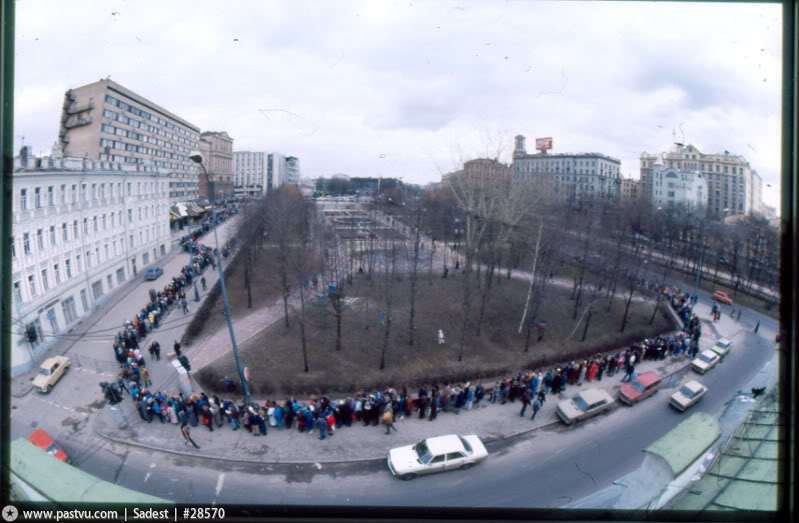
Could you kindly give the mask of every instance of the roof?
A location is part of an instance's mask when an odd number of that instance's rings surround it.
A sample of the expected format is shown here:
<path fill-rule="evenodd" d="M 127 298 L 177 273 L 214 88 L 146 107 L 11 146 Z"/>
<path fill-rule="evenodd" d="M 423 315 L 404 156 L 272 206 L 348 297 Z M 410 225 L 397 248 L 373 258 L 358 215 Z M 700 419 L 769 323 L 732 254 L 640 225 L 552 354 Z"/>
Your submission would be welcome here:
<path fill-rule="evenodd" d="M 60 503 L 78 503 L 82 502 L 111 503 L 168 504 L 173 504 L 168 500 L 144 494 L 104 481 L 56 459 L 24 438 L 19 438 L 11 443 L 10 466 L 12 473 L 50 500 Z"/>
<path fill-rule="evenodd" d="M 779 455 L 779 448 L 781 437 L 777 395 L 771 393 L 764 397 L 722 448 L 704 476 L 664 508 L 676 510 L 702 511 L 707 510 L 777 510 L 777 490 Z"/>
<path fill-rule="evenodd" d="M 653 383 L 661 380 L 662 378 L 660 374 L 655 371 L 648 371 L 638 375 L 636 378 L 636 381 L 645 387 L 649 386 Z"/>
<path fill-rule="evenodd" d="M 69 360 L 64 356 L 54 356 L 43 360 L 39 367 L 49 367 L 56 363 L 62 363 Z"/>
<path fill-rule="evenodd" d="M 705 413 L 697 412 L 648 447 L 644 451 L 661 457 L 669 464 L 675 477 L 682 473 L 688 466 L 699 458 L 720 436 L 720 427 L 715 418 Z"/>
<path fill-rule="evenodd" d="M 590 405 L 606 399 L 608 395 L 604 390 L 598 389 L 589 389 L 582 391 L 578 394 Z"/>
<path fill-rule="evenodd" d="M 465 448 L 457 435 L 446 435 L 442 436 L 432 437 L 426 440 L 426 444 L 431 454 L 438 455 L 453 452 L 459 452 L 457 451 L 465 452 Z"/>
<path fill-rule="evenodd" d="M 689 389 L 694 393 L 701 391 L 704 387 L 702 384 L 695 380 L 691 380 L 693 381 L 686 382 L 683 386 Z"/>
<path fill-rule="evenodd" d="M 721 339 L 717 340 L 716 345 L 727 346 L 731 344 L 731 341 L 725 338 L 719 338 Z"/>
<path fill-rule="evenodd" d="M 715 352 L 710 349 L 706 349 L 699 354 L 704 355 L 707 357 L 714 358 L 718 357 L 718 356 Z"/>

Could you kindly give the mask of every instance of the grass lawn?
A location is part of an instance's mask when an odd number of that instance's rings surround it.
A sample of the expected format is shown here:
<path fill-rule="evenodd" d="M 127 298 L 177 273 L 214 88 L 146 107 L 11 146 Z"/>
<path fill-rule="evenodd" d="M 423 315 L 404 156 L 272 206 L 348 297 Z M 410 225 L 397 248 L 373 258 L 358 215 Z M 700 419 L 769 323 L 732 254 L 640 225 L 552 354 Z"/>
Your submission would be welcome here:
<path fill-rule="evenodd" d="M 672 329 L 674 324 L 663 314 L 658 314 L 653 325 L 647 325 L 655 303 L 632 302 L 625 333 L 619 333 L 624 304 L 622 297 L 617 297 L 610 311 L 606 312 L 607 300 L 602 300 L 594 309 L 586 341 L 580 342 L 583 324 L 569 337 L 575 325 L 570 289 L 550 285 L 537 317 L 549 323 L 544 339 L 537 343 L 534 331 L 529 352 L 524 352 L 524 333 L 517 334 L 527 290 L 525 281 L 503 279 L 495 285 L 487 306 L 481 336 L 475 336 L 480 297 L 475 290 L 462 363 L 457 361 L 462 318 L 462 274 L 454 270 L 448 278 L 420 276 L 417 286 L 416 341 L 412 347 L 408 343 L 410 279 L 406 276 L 395 284 L 392 327 L 385 370 L 379 370 L 384 328 L 380 321 L 380 311 L 384 310 L 382 290 L 377 281 L 372 287 L 363 275 L 357 275 L 352 284 L 344 288 L 350 301 L 342 316 L 342 351 L 335 351 L 335 317 L 330 303 L 307 304 L 306 324 L 310 373 L 303 372 L 299 325 L 295 314 L 288 329 L 279 321 L 241 347 L 242 363 L 250 368 L 254 392 L 262 394 L 295 394 L 350 391 L 361 387 L 381 385 L 400 386 L 498 376 L 502 373 L 554 363 L 624 346 L 632 341 Z M 237 376 L 232 357 L 226 356 L 197 373 L 197 377 L 206 390 L 219 390 L 221 378 Z M 437 329 L 443 329 L 446 339 L 444 346 L 437 343 Z"/>

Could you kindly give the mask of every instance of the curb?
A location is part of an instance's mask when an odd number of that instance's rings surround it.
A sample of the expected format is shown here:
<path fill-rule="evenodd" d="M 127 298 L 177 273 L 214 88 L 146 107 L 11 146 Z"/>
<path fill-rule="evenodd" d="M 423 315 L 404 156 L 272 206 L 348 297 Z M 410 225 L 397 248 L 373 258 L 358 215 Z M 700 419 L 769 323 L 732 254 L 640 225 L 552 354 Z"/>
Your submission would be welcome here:
<path fill-rule="evenodd" d="M 312 466 L 317 464 L 326 465 L 361 464 L 384 462 L 385 456 L 378 457 L 342 460 L 325 460 L 303 461 L 292 460 L 280 461 L 269 461 L 241 458 L 231 458 L 213 455 L 196 454 L 189 452 L 147 445 L 127 439 L 123 439 L 108 434 L 95 427 L 94 432 L 99 436 L 107 440 L 120 444 L 186 457 L 226 462 L 265 465 L 307 465 Z M 494 444 L 518 438 L 536 431 L 561 424 L 557 420 L 546 424 L 519 431 L 500 437 L 492 437 L 483 439 L 485 444 Z M 690 367 L 690 361 L 686 363 L 673 371 L 663 375 L 663 380 Z M 615 406 L 608 412 L 613 412 L 621 406 L 616 402 Z"/>

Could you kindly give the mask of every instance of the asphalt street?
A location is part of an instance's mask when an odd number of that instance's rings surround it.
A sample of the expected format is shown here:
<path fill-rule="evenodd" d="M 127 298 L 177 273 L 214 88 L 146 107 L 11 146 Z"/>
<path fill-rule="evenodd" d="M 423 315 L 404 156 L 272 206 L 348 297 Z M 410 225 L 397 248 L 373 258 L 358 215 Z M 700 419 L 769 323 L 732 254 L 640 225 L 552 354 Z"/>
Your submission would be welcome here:
<path fill-rule="evenodd" d="M 97 439 L 81 421 L 92 408 L 91 404 L 69 413 L 54 413 L 62 425 L 56 437 L 81 469 L 98 477 L 132 489 L 186 503 L 220 503 L 328 505 L 494 507 L 560 507 L 609 485 L 615 480 L 638 467 L 643 459 L 642 450 L 685 418 L 667 406 L 668 397 L 679 383 L 679 376 L 639 406 L 621 408 L 581 426 L 540 430 L 532 436 L 493 452 L 487 461 L 470 470 L 450 472 L 405 482 L 393 478 L 383 464 L 275 466 L 250 464 L 237 464 L 151 452 Z M 747 382 L 775 354 L 773 341 L 777 322 L 747 310 L 740 325 L 732 329 L 733 350 L 719 366 L 700 379 L 711 391 L 694 409 L 718 416 L 743 383 Z M 12 435 L 26 435 L 34 422 L 58 408 L 52 400 L 29 394 L 28 409 L 41 403 L 41 411 L 15 414 Z M 759 334 L 752 333 L 755 318 L 762 320 Z M 704 293 L 701 301 L 709 303 Z"/>

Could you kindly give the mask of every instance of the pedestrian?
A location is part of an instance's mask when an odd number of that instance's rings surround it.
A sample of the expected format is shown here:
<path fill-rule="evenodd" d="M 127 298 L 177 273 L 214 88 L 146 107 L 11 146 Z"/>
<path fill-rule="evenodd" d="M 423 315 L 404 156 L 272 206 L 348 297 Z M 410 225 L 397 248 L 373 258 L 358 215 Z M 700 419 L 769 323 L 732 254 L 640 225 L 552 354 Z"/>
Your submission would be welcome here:
<path fill-rule="evenodd" d="M 153 349 L 156 361 L 160 361 L 160 345 L 157 341 L 153 341 Z"/>
<path fill-rule="evenodd" d="M 176 356 L 179 357 L 181 356 L 181 346 L 180 342 L 176 340 L 174 343 L 173 348 Z"/>
<path fill-rule="evenodd" d="M 760 321 L 758 320 L 754 329 L 754 332 L 757 333 L 758 333 L 760 325 Z"/>
<path fill-rule="evenodd" d="M 184 315 L 188 313 L 189 312 L 188 303 L 185 297 L 181 298 L 181 304 Z"/>
<path fill-rule="evenodd" d="M 541 408 L 543 403 L 540 398 L 540 394 L 539 397 L 535 398 L 535 399 L 532 404 L 532 415 L 530 419 L 534 420 L 538 412 Z"/>
<path fill-rule="evenodd" d="M 181 425 L 181 432 L 185 440 L 186 446 L 193 445 L 197 449 L 201 448 L 194 441 L 191 437 L 189 426 L 186 424 Z"/>
<path fill-rule="evenodd" d="M 386 435 L 390 434 L 391 429 L 398 432 L 398 430 L 394 424 L 394 417 L 392 409 L 389 407 L 384 410 L 382 419 L 383 423 L 386 427 Z"/>
<path fill-rule="evenodd" d="M 319 431 L 319 439 L 323 441 L 326 437 L 327 427 L 327 423 L 324 417 L 320 417 L 316 421 L 316 426 Z"/>
<path fill-rule="evenodd" d="M 140 378 L 142 381 L 144 385 L 144 387 L 150 387 L 152 384 L 150 377 L 149 370 L 145 367 L 141 367 L 140 370 Z"/>
<path fill-rule="evenodd" d="M 521 400 L 522 402 L 522 408 L 520 412 L 520 417 L 523 417 L 527 409 L 531 402 L 531 393 L 529 388 L 526 388 L 522 394 Z"/>
<path fill-rule="evenodd" d="M 202 290 L 205 291 L 206 289 L 207 283 L 206 285 L 206 280 L 204 276 L 202 276 L 200 281 L 201 281 Z"/>

